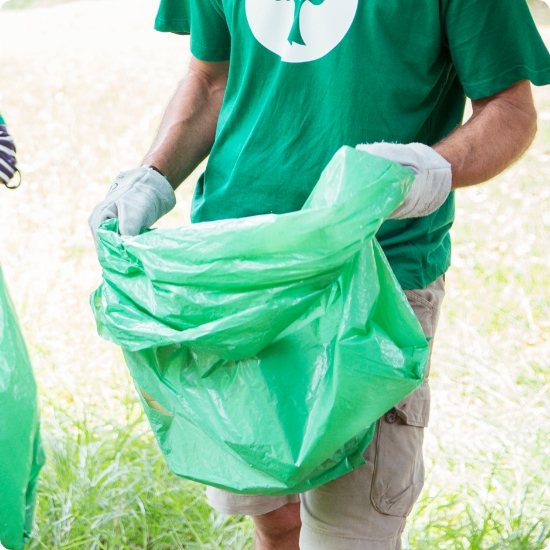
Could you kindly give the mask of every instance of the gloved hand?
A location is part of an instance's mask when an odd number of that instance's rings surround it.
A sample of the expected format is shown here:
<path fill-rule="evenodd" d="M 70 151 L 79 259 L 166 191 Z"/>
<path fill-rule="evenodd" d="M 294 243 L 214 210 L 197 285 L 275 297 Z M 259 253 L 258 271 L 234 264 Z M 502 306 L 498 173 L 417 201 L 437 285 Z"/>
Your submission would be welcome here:
<path fill-rule="evenodd" d="M 97 229 L 103 221 L 113 218 L 119 218 L 119 230 L 122 236 L 134 236 L 139 234 L 142 228 L 148 228 L 174 208 L 176 201 L 173 189 L 167 180 L 157 172 L 149 168 L 143 167 L 120 173 L 115 180 L 105 199 L 95 207 L 89 219 L 89 224 L 96 246 L 98 242 Z"/>
<path fill-rule="evenodd" d="M 426 216 L 438 209 L 446 200 L 451 190 L 452 178 L 451 165 L 431 147 L 420 143 L 413 143 L 406 145 L 381 142 L 372 144 L 358 145 L 357 149 L 382 157 L 411 169 L 415 173 L 416 177 L 411 189 L 405 201 L 390 215 L 388 219 L 402 219 Z"/>
<path fill-rule="evenodd" d="M 0 127 L 0 182 L 7 186 L 17 171 L 16 152 L 15 144 L 12 137 L 7 131 L 6 126 L 2 124 Z"/>

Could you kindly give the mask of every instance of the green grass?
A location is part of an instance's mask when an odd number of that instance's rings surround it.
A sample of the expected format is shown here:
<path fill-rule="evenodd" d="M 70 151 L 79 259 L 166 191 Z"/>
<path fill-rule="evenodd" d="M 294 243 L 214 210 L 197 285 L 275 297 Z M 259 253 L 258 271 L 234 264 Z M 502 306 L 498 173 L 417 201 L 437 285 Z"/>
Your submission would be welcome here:
<path fill-rule="evenodd" d="M 544 550 L 550 540 L 550 522 L 541 519 L 535 520 L 524 516 L 522 510 L 499 507 L 494 503 L 489 503 L 477 500 L 477 495 L 465 495 L 449 501 L 449 496 L 442 497 L 440 501 L 429 503 L 424 501 L 419 504 L 417 513 L 424 515 L 424 521 L 419 524 L 416 529 L 409 531 L 406 547 L 423 550 L 433 549 L 462 550 Z M 526 493 L 526 500 L 530 496 Z"/>
<path fill-rule="evenodd" d="M 431 497 L 429 488 L 418 504 L 407 528 L 405 548 L 426 550 L 435 548 L 449 550 L 544 550 L 550 542 L 550 516 L 540 517 L 541 511 L 548 510 L 547 496 L 540 495 L 540 487 L 536 482 L 523 486 L 518 486 L 510 481 L 510 473 L 505 466 L 497 462 L 492 464 L 492 476 L 478 487 L 465 485 L 456 493 L 440 490 Z"/>
<path fill-rule="evenodd" d="M 250 522 L 239 518 L 230 518 L 216 514 L 204 501 L 203 490 L 199 485 L 185 482 L 170 474 L 146 423 L 140 405 L 131 397 L 127 403 L 126 414 L 113 423 L 97 412 L 63 411 L 58 407 L 43 429 L 48 457 L 48 461 L 41 478 L 37 516 L 38 528 L 30 549 L 50 549 L 131 550 L 142 549 L 169 550 L 197 548 L 211 550 L 226 548 L 245 550 L 251 548 Z"/>
<path fill-rule="evenodd" d="M 204 501 L 203 488 L 173 476 L 168 470 L 130 385 L 122 384 L 127 391 L 119 396 L 119 416 L 115 419 L 106 417 L 103 411 L 74 402 L 60 406 L 59 401 L 44 403 L 46 420 L 43 429 L 48 458 L 40 483 L 36 533 L 30 549 L 145 549 L 166 550 L 170 549 L 245 550 L 252 548 L 251 522 L 245 518 L 229 518 L 213 512 Z M 506 441 L 498 454 L 487 453 L 468 456 L 463 477 L 449 481 L 447 490 L 436 483 L 429 484 L 410 521 L 405 538 L 405 548 L 424 550 L 544 550 L 550 543 L 550 504 L 547 473 L 540 468 L 548 446 L 547 433 L 539 433 L 531 448 L 525 447 L 529 460 L 520 469 L 515 461 L 515 452 Z M 443 449 L 436 460 L 450 463 L 451 468 L 464 468 L 459 456 L 455 462 Z M 469 475 L 476 476 L 477 484 L 468 483 Z M 119 371 L 118 376 L 124 379 L 126 374 Z"/>
<path fill-rule="evenodd" d="M 75 549 L 106 550 L 155 549 L 251 550 L 253 537 L 251 522 L 245 518 L 230 518 L 216 513 L 205 503 L 202 486 L 181 480 L 169 472 L 148 427 L 143 413 L 128 384 L 128 394 L 120 399 L 125 404 L 118 419 L 106 419 L 102 411 L 74 404 L 61 408 L 58 403 L 44 403 L 48 416 L 44 429 L 48 461 L 41 478 L 36 533 L 29 549 Z M 409 524 L 405 539 L 405 548 L 421 550 L 544 550 L 550 542 L 550 513 L 547 480 L 537 478 L 540 463 L 528 474 L 529 482 L 525 484 L 510 465 L 511 449 L 498 456 L 474 456 L 468 466 L 479 480 L 477 485 L 460 482 L 450 491 L 433 484 L 428 486 Z M 532 459 L 544 452 L 545 441 L 537 441 L 541 448 L 533 449 Z"/>

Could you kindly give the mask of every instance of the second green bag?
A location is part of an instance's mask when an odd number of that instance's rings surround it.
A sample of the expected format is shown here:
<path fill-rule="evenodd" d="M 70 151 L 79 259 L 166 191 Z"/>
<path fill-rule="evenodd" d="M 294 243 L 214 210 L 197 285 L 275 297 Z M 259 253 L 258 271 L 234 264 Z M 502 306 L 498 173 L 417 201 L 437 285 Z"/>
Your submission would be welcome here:
<path fill-rule="evenodd" d="M 403 201 L 414 179 L 412 172 L 381 158 L 346 147 L 337 152 L 301 211 L 280 215 L 267 215 L 197 224 L 176 229 L 152 230 L 134 238 L 120 237 L 115 219 L 100 228 L 99 256 L 105 280 L 91 298 L 100 335 L 121 346 L 152 427 L 170 468 L 178 475 L 238 493 L 276 495 L 302 492 L 329 481 L 365 464 L 362 455 L 372 438 L 375 421 L 421 384 L 429 353 L 427 341 L 374 236 L 383 221 Z"/>
<path fill-rule="evenodd" d="M 22 550 L 31 536 L 36 498 L 38 476 L 45 459 L 40 437 L 39 424 L 39 410 L 37 389 L 27 349 L 19 325 L 13 305 L 0 268 L 0 547 L 9 550 Z"/>

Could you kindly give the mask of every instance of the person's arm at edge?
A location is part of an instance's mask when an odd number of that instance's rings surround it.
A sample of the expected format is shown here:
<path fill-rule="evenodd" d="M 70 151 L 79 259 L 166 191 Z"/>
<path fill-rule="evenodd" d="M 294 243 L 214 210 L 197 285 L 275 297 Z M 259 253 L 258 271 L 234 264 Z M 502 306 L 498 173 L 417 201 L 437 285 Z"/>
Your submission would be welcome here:
<path fill-rule="evenodd" d="M 209 154 L 214 141 L 217 123 L 225 91 L 229 66 L 229 62 L 204 62 L 192 56 L 188 74 L 182 81 L 167 108 L 162 120 L 156 137 L 150 150 L 143 160 L 142 165 L 152 165 L 159 169 L 175 190 Z"/>
<path fill-rule="evenodd" d="M 485 182 L 498 175 L 515 162 L 527 151 L 537 133 L 537 115 L 529 81 L 522 81 L 491 97 L 472 101 L 473 114 L 466 124 L 457 129 L 446 138 L 434 146 L 435 150 L 452 165 L 452 189 L 470 186 Z"/>

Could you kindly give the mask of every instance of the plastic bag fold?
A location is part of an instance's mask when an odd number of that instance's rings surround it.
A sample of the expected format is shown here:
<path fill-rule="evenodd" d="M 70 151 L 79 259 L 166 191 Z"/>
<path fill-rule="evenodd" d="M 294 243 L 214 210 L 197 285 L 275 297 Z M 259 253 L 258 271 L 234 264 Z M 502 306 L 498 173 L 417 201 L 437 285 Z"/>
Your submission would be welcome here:
<path fill-rule="evenodd" d="M 421 384 L 429 352 L 425 337 L 374 236 L 384 219 L 402 202 L 415 178 L 411 171 L 386 160 L 344 146 L 333 158 L 301 211 L 280 215 L 267 215 L 202 223 L 175 229 L 152 230 L 131 238 L 119 236 L 116 219 L 106 222 L 99 231 L 99 259 L 103 268 L 103 282 L 91 299 L 99 334 L 121 346 L 159 444 L 172 471 L 181 476 L 239 493 L 275 495 L 302 492 L 340 476 L 365 463 L 362 454 L 372 438 L 375 420 Z"/>

